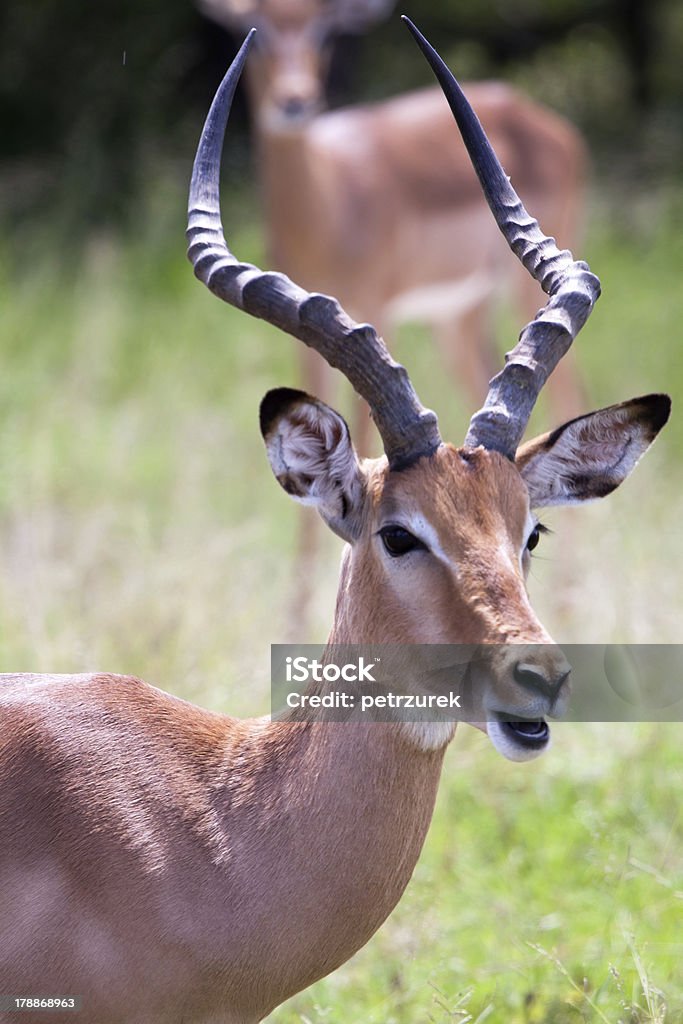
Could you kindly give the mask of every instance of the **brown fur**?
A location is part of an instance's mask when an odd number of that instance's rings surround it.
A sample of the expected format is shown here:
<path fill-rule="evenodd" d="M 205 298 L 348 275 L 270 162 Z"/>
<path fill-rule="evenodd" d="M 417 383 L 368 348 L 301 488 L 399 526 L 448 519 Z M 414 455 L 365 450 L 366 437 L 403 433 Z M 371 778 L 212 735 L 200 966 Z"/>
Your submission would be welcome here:
<path fill-rule="evenodd" d="M 129 677 L 37 677 L 28 690 L 21 677 L 0 677 L 0 819 L 6 832 L 0 856 L 3 902 L 0 918 L 0 975 L 4 991 L 82 994 L 84 1019 L 102 1024 L 165 1024 L 258 1021 L 284 999 L 340 965 L 368 940 L 398 901 L 415 865 L 431 815 L 443 752 L 417 753 L 390 727 L 289 724 L 256 720 L 242 722 L 196 708 Z M 28 1023 L 52 1019 L 43 1012 L 23 1015 Z"/>

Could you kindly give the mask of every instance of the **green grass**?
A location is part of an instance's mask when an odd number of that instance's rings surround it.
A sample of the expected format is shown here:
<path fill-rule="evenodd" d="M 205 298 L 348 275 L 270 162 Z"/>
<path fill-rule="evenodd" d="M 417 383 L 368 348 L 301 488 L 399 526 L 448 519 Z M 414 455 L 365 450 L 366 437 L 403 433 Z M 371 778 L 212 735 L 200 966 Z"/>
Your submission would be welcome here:
<path fill-rule="evenodd" d="M 271 478 L 257 429 L 257 405 L 266 388 L 296 382 L 296 343 L 216 302 L 195 282 L 182 254 L 182 224 L 167 239 L 146 228 L 135 241 L 94 240 L 76 269 L 48 245 L 11 253 L 20 267 L 0 281 L 2 307 L 0 397 L 0 668 L 4 670 L 108 670 L 133 673 L 213 708 L 249 715 L 267 710 L 269 643 L 283 640 L 295 572 L 296 509 Z M 501 759 L 482 736 L 462 727 L 447 758 L 435 819 L 412 885 L 397 910 L 373 941 L 346 966 L 272 1015 L 279 1024 L 485 1020 L 505 1024 L 683 1021 L 683 825 L 679 808 L 683 782 L 682 725 L 598 726 L 558 726 L 553 750 L 539 762 L 515 766 Z M 562 641 L 680 641 L 680 581 L 683 562 L 680 452 L 683 418 L 675 408 L 674 420 L 632 480 L 603 504 L 547 517 L 558 535 L 545 538 L 530 579 L 534 604 L 553 634 Z M 605 294 L 577 349 L 594 405 L 657 388 L 683 396 L 681 241 L 674 204 L 654 206 L 624 223 L 614 208 L 598 205 L 585 251 L 603 280 Z M 398 348 L 425 402 L 438 409 L 446 435 L 462 437 L 469 410 L 440 370 L 423 333 L 402 333 Z M 330 620 L 339 547 L 333 537 L 324 541 L 310 640 L 321 639 Z M 237 249 L 247 257 L 259 254 L 258 236 L 242 222 Z"/>
<path fill-rule="evenodd" d="M 341 971 L 290 1002 L 274 1019 L 291 1024 L 302 1020 L 392 1022 L 480 1020 L 561 1024 L 577 1021 L 683 1021 L 683 990 L 680 971 L 683 876 L 680 851 L 683 831 L 678 798 L 682 777 L 679 726 L 645 727 L 566 725 L 556 729 L 555 746 L 544 760 L 512 769 L 494 753 L 484 738 L 462 729 L 449 752 L 435 819 L 412 885 L 397 910 L 375 939 Z M 666 1018 L 647 1010 L 648 995 L 653 1008 L 660 997 L 669 1006 Z M 647 996 L 639 979 L 639 970 L 647 980 Z"/>

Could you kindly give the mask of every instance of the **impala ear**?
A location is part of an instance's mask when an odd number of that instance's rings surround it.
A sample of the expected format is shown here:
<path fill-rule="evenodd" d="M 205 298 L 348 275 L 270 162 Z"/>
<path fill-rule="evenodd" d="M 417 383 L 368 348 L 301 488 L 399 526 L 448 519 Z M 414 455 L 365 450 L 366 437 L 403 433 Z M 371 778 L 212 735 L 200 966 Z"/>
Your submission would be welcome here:
<path fill-rule="evenodd" d="M 314 506 L 333 531 L 349 542 L 356 539 L 361 529 L 361 513 L 365 491 L 365 480 L 345 420 L 329 406 L 304 392 L 287 388 L 280 388 L 268 392 L 260 405 L 260 425 L 270 463 L 276 478 L 286 492 L 304 504 Z"/>
<path fill-rule="evenodd" d="M 669 418 L 671 400 L 667 395 L 655 394 L 633 399 L 575 419 L 549 433 L 529 441 L 517 450 L 516 464 L 528 487 L 531 507 L 572 504 L 603 497 L 610 493 L 628 476 Z"/>

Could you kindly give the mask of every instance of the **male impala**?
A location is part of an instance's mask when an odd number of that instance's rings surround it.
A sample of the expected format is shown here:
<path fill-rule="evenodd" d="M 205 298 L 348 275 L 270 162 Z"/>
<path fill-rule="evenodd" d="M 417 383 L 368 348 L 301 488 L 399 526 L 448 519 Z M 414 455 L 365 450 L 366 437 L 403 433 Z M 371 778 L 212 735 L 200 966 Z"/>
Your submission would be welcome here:
<path fill-rule="evenodd" d="M 394 908 L 411 876 L 429 825 L 445 749 L 455 730 L 452 723 L 237 720 L 198 708 L 130 677 L 105 676 L 4 676 L 0 741 L 0 978 L 6 994 L 80 994 L 88 1024 L 254 1024 L 294 993 L 336 968 L 366 942 Z M 282 328 L 323 354 L 369 403 L 386 452 L 381 459 L 359 462 L 341 416 L 315 398 L 287 388 L 269 392 L 261 406 L 261 424 L 272 469 L 286 491 L 313 505 L 346 544 L 331 639 L 336 642 L 471 643 L 491 652 L 472 717 L 504 756 L 514 761 L 536 756 L 549 745 L 547 718 L 563 707 L 569 667 L 530 608 L 524 577 L 539 528 L 529 508 L 606 495 L 626 477 L 668 417 L 670 400 L 661 394 L 637 398 L 580 418 L 517 448 L 539 389 L 590 313 L 600 285 L 585 265 L 555 247 L 523 209 L 450 72 L 411 25 L 448 97 L 495 218 L 511 247 L 551 296 L 546 308 L 526 328 L 459 448 L 442 442 L 434 414 L 422 407 L 405 373 L 370 326 L 354 324 L 332 298 L 308 293 L 288 279 L 238 262 L 225 245 L 219 214 L 219 161 L 230 105 L 250 40 L 246 41 L 216 95 L 199 144 L 189 202 L 189 253 L 197 275 L 219 297 Z M 51 1019 L 42 1012 L 23 1016 L 27 1022 Z M 521 661 L 518 644 L 531 645 Z"/>
<path fill-rule="evenodd" d="M 256 23 L 258 36 L 246 69 L 255 124 L 270 256 L 275 266 L 307 288 L 334 294 L 353 317 L 368 318 L 385 338 L 401 320 L 416 319 L 429 324 L 459 388 L 474 402 L 484 391 L 497 362 L 492 343 L 493 306 L 511 287 L 526 319 L 535 315 L 538 301 L 536 284 L 515 264 L 506 263 L 498 234 L 438 88 L 419 89 L 390 100 L 323 113 L 330 39 L 341 32 L 362 32 L 389 13 L 396 0 L 199 0 L 201 8 L 217 21 L 242 31 Z M 571 124 L 500 81 L 468 85 L 468 94 L 494 146 L 521 193 L 563 243 L 572 246 L 578 233 L 585 160 L 583 142 Z M 559 418 L 577 414 L 581 409 L 580 389 L 570 356 L 549 383 L 552 408 Z M 330 373 L 320 356 L 304 350 L 304 384 L 316 394 L 331 398 Z M 368 416 L 361 414 L 355 427 L 356 443 L 365 451 Z"/>

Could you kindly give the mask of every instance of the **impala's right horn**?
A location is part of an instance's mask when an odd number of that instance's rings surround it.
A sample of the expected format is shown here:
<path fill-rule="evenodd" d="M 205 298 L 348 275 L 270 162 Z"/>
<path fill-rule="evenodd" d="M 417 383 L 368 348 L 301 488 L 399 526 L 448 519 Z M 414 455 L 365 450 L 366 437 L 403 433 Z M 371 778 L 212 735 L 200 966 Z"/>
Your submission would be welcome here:
<path fill-rule="evenodd" d="M 392 359 L 384 343 L 372 326 L 353 322 L 334 298 L 305 291 L 283 274 L 262 271 L 255 266 L 239 262 L 227 247 L 221 223 L 219 192 L 220 157 L 232 100 L 255 30 L 252 29 L 218 89 L 205 123 L 195 157 L 189 198 L 187 235 L 189 243 L 188 255 L 197 277 L 222 300 L 270 323 L 297 338 L 320 353 L 331 366 L 340 370 L 369 405 L 391 468 L 401 468 L 434 451 L 441 444 L 436 415 L 422 406 L 403 367 Z"/>
<path fill-rule="evenodd" d="M 507 354 L 505 368 L 491 380 L 484 406 L 472 416 L 465 442 L 466 447 L 482 446 L 499 451 L 513 460 L 542 387 L 587 320 L 600 293 L 600 282 L 585 262 L 575 261 L 570 251 L 558 249 L 554 239 L 544 235 L 535 219 L 528 214 L 512 186 L 488 140 L 479 121 L 453 75 L 433 48 L 409 19 L 404 17 L 406 23 L 432 68 L 451 108 L 494 218 L 511 249 L 550 298 L 546 306 L 522 331 L 517 346 Z"/>

